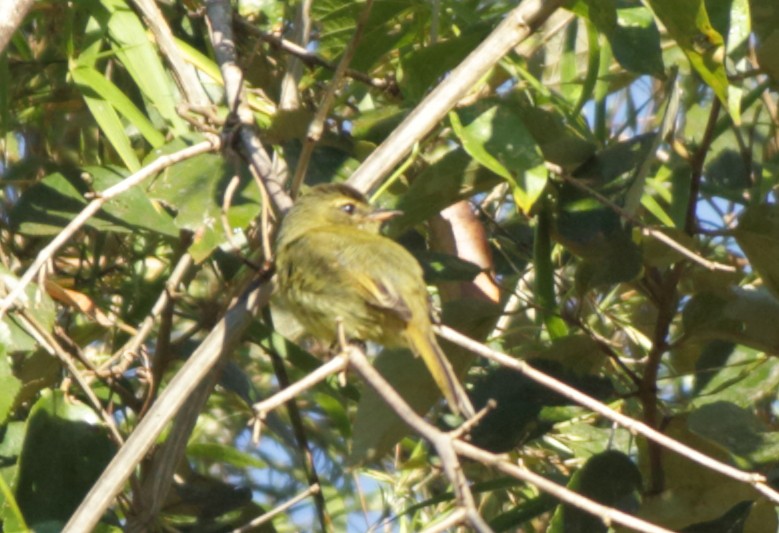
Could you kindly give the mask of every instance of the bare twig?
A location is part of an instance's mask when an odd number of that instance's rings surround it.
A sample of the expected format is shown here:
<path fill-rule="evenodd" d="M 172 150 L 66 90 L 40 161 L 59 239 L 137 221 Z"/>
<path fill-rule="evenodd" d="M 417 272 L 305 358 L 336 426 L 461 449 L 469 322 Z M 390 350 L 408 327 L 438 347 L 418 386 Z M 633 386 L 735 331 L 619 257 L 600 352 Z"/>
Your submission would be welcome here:
<path fill-rule="evenodd" d="M 113 419 L 106 411 L 71 357 L 45 327 L 41 326 L 35 318 L 23 308 L 18 313 L 20 322 L 25 329 L 47 352 L 61 361 L 79 385 L 95 411 L 101 418 L 109 430 L 113 439 L 117 445 L 121 445 L 124 440 Z"/>
<path fill-rule="evenodd" d="M 412 429 L 432 443 L 439 455 L 444 471 L 452 485 L 458 504 L 464 512 L 463 519 L 469 523 L 474 530 L 485 533 L 492 531 L 478 512 L 469 486 L 464 476 L 458 459 L 453 446 L 454 437 L 449 434 L 442 432 L 427 422 L 413 410 L 370 363 L 364 353 L 351 344 L 345 348 L 344 355 L 348 357 L 349 364 L 391 407 Z"/>
<path fill-rule="evenodd" d="M 251 531 L 256 531 L 257 527 L 268 522 L 277 515 L 286 511 L 298 503 L 312 495 L 317 494 L 321 492 L 320 486 L 316 484 L 311 486 L 293 498 L 262 515 L 252 520 L 243 526 L 233 530 L 232 533 L 247 533 Z"/>
<path fill-rule="evenodd" d="M 685 257 L 709 270 L 727 272 L 736 272 L 735 267 L 708 260 L 667 235 L 661 231 L 647 225 L 604 196 L 581 181 L 568 175 L 563 169 L 555 165 L 547 164 L 547 168 L 559 175 L 564 181 L 590 195 L 599 202 L 612 210 L 624 219 L 641 228 L 643 234 L 654 238 Z"/>
<path fill-rule="evenodd" d="M 244 28 L 265 42 L 278 49 L 293 56 L 309 66 L 320 66 L 332 70 L 336 70 L 337 66 L 318 55 L 308 50 L 296 42 L 284 39 L 278 36 L 264 32 L 255 26 L 239 18 L 239 24 Z M 345 76 L 379 89 L 393 93 L 397 92 L 397 87 L 394 81 L 389 79 L 379 78 L 372 77 L 362 72 L 348 68 L 345 71 Z"/>
<path fill-rule="evenodd" d="M 364 162 L 349 179 L 350 184 L 362 191 L 368 191 L 383 179 L 384 175 L 405 158 L 411 148 L 440 122 L 462 97 L 510 50 L 529 36 L 538 27 L 562 4 L 562 0 L 525 0 L 516 8 L 508 13 L 505 18 L 487 38 L 438 85 Z"/>
<path fill-rule="evenodd" d="M 578 390 L 535 369 L 525 362 L 492 349 L 445 326 L 437 326 L 436 330 L 442 337 L 479 355 L 518 372 L 557 393 L 617 423 L 633 433 L 641 435 L 699 464 L 733 479 L 749 484 L 775 503 L 779 503 L 779 493 L 767 485 L 765 476 L 757 473 L 743 471 L 714 459 L 669 437 L 638 421 L 620 413 Z"/>
<path fill-rule="evenodd" d="M 193 258 L 188 254 L 184 254 L 178 262 L 166 282 L 165 287 L 146 318 L 139 328 L 136 334 L 132 337 L 113 355 L 109 361 L 102 365 L 101 370 L 106 370 L 112 366 L 126 354 L 135 352 L 139 349 L 153 329 L 157 319 L 165 308 L 169 305 L 180 284 L 193 265 Z"/>
<path fill-rule="evenodd" d="M 38 253 L 37 257 L 0 303 L 0 320 L 23 293 L 26 287 L 35 277 L 40 270 L 69 239 L 93 216 L 98 212 L 107 201 L 127 191 L 167 167 L 200 154 L 215 150 L 219 145 L 219 140 L 214 137 L 171 154 L 159 157 L 153 162 L 116 184 L 94 195 L 94 199 L 46 246 Z"/>
<path fill-rule="evenodd" d="M 342 371 L 348 366 L 348 361 L 341 355 L 337 355 L 332 359 L 304 377 L 300 380 L 263 401 L 255 404 L 253 409 L 258 419 L 262 420 L 268 412 L 273 410 L 308 389 L 330 376 Z"/>

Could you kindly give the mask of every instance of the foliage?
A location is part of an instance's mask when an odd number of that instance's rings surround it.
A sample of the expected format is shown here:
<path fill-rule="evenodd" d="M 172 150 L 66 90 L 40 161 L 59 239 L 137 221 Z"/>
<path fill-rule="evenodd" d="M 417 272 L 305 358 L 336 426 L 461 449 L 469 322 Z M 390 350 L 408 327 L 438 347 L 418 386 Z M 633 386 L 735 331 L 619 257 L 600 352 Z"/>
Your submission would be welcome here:
<path fill-rule="evenodd" d="M 779 461 L 779 423 L 774 409 L 779 380 L 779 212 L 774 191 L 778 183 L 779 6 L 774 0 L 684 1 L 571 0 L 535 33 L 498 62 L 432 132 L 420 132 L 415 149 L 391 178 L 381 180 L 374 201 L 405 212 L 387 228 L 423 262 L 446 324 L 519 359 L 721 461 L 772 476 Z M 0 516 L 5 531 L 59 531 L 117 448 L 106 418 L 126 437 L 252 273 L 241 258 L 262 259 L 263 209 L 273 214 L 230 137 L 223 154 L 207 153 L 182 161 L 110 201 L 61 247 L 0 323 Z M 169 55 L 133 0 L 38 1 L 0 58 L 1 219 L 0 252 L 3 293 L 8 293 L 36 256 L 98 194 L 161 156 L 195 144 L 221 127 L 230 113 L 200 0 L 159 2 L 182 61 L 197 68 L 197 84 L 212 106 L 193 106 Z M 219 532 L 241 526 L 309 487 L 315 469 L 322 487 L 323 511 L 310 498 L 274 518 L 267 531 L 317 530 L 321 520 L 335 531 L 421 530 L 457 506 L 435 453 L 354 376 L 328 379 L 296 397 L 297 409 L 275 409 L 265 418 L 259 444 L 251 440 L 252 405 L 317 368 L 322 350 L 299 336 L 283 310 L 264 311 L 218 376 L 218 385 L 198 417 L 176 479 L 152 528 Z M 416 105 L 472 51 L 517 3 L 469 0 L 313 1 L 309 50 L 293 54 L 278 44 L 301 28 L 298 2 L 241 0 L 234 20 L 240 65 L 258 136 L 291 177 L 305 159 L 307 130 L 332 83 L 340 83 L 305 176 L 305 184 L 346 180 L 404 118 L 428 111 Z M 448 345 L 454 366 L 462 370 L 477 408 L 499 401 L 472 433 L 472 442 L 601 502 L 670 528 L 700 531 L 776 532 L 775 507 L 757 491 L 629 433 L 529 379 Z M 496 531 L 607 531 L 597 518 L 556 501 L 533 487 L 475 462 L 463 464 L 482 515 Z M 382 351 L 375 363 L 406 399 L 443 428 L 458 423 L 444 409 L 422 365 L 407 353 Z M 441 239 L 439 212 L 463 200 L 469 201 L 481 232 L 454 235 L 487 248 L 492 263 L 481 263 Z M 155 472 L 141 468 L 101 521 L 101 531 L 118 530 L 145 507 L 139 487 Z M 284 82 L 300 67 L 296 106 L 281 102 Z M 334 81 L 335 67 L 346 52 L 354 52 L 343 80 Z M 190 269 L 168 285 L 183 256 L 194 259 Z M 151 317 L 151 334 L 138 330 Z"/>

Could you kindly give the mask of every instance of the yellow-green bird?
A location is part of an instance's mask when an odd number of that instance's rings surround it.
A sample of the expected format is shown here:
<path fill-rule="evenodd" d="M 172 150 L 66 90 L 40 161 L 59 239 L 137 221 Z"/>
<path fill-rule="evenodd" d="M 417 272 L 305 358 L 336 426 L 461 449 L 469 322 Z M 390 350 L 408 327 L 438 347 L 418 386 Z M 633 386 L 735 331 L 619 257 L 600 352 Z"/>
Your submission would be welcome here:
<path fill-rule="evenodd" d="M 475 413 L 467 395 L 435 338 L 432 327 L 428 294 L 420 265 L 407 250 L 395 242 L 379 234 L 381 224 L 399 212 L 373 208 L 363 195 L 351 187 L 341 184 L 327 184 L 313 187 L 298 199 L 282 221 L 276 244 L 276 259 L 278 291 L 284 305 L 290 310 L 309 333 L 323 341 L 333 343 L 337 338 L 339 318 L 347 338 L 373 341 L 388 347 L 406 347 L 422 358 L 453 412 L 469 417 Z"/>

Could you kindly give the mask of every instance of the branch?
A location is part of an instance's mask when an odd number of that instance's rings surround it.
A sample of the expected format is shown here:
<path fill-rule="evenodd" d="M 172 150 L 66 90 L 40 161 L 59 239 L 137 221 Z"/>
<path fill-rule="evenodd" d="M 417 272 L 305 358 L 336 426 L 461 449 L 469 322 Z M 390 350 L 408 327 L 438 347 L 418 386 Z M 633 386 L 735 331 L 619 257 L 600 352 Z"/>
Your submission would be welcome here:
<path fill-rule="evenodd" d="M 555 392 L 617 423 L 635 434 L 639 434 L 699 464 L 733 479 L 749 484 L 773 502 L 779 503 L 779 493 L 767 485 L 765 476 L 752 472 L 746 472 L 716 460 L 667 436 L 640 422 L 616 411 L 602 403 L 570 386 L 535 369 L 525 362 L 487 347 L 446 326 L 436 326 L 436 332 L 443 338 L 503 366 L 514 370 Z"/>
<path fill-rule="evenodd" d="M 102 515 L 122 489 L 126 481 L 154 444 L 165 427 L 178 413 L 193 392 L 213 371 L 218 362 L 232 353 L 241 341 L 243 331 L 253 319 L 256 310 L 267 304 L 272 289 L 266 279 L 261 281 L 247 292 L 227 312 L 173 378 L 112 460 L 64 528 L 64 533 L 79 533 L 93 530 Z"/>
<path fill-rule="evenodd" d="M 232 28 L 232 9 L 228 0 L 206 0 L 207 19 L 211 32 L 211 37 L 216 57 L 223 77 L 227 103 L 230 108 L 234 109 L 240 122 L 239 137 L 247 159 L 259 176 L 277 212 L 284 212 L 292 205 L 291 199 L 284 189 L 282 181 L 272 172 L 273 166 L 271 160 L 262 144 L 254 131 L 254 117 L 243 96 L 243 74 L 237 63 L 236 48 Z"/>
<path fill-rule="evenodd" d="M 476 531 L 492 531 L 476 511 L 470 490 L 461 472 L 455 452 L 488 466 L 493 467 L 513 477 L 527 482 L 567 503 L 599 518 L 607 525 L 617 524 L 648 533 L 672 533 L 668 530 L 589 499 L 530 471 L 513 464 L 508 457 L 496 455 L 476 447 L 457 438 L 452 434 L 442 432 L 414 412 L 411 408 L 378 372 L 370 364 L 363 353 L 353 347 L 348 347 L 347 352 L 350 364 L 371 387 L 375 389 L 402 419 L 415 431 L 433 444 L 439 454 L 446 473 L 453 485 L 460 509 L 453 512 L 460 520 L 468 521 Z M 445 521 L 449 527 L 454 526 L 453 517 L 449 516 Z M 435 525 L 430 531 L 441 531 Z"/>
<path fill-rule="evenodd" d="M 376 150 L 371 154 L 348 180 L 351 185 L 362 191 L 370 190 L 393 168 L 405 157 L 413 146 L 443 120 L 446 115 L 498 61 L 546 21 L 556 9 L 562 5 L 562 0 L 525 0 L 516 8 L 508 13 L 505 18 L 486 39 L 439 84 L 408 116 Z"/>

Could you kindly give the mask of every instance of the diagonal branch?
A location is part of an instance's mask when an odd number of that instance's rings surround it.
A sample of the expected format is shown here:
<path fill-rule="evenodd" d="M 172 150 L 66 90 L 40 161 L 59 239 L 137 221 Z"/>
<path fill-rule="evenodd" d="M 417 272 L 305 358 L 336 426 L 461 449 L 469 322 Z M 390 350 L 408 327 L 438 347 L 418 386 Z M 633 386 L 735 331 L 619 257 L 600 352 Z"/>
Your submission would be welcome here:
<path fill-rule="evenodd" d="M 486 39 L 439 84 L 365 161 L 349 179 L 351 185 L 362 191 L 370 190 L 383 179 L 384 175 L 404 159 L 414 145 L 435 127 L 457 103 L 501 58 L 535 31 L 562 4 L 562 0 L 525 0 L 516 8 L 508 13 L 505 18 Z"/>

